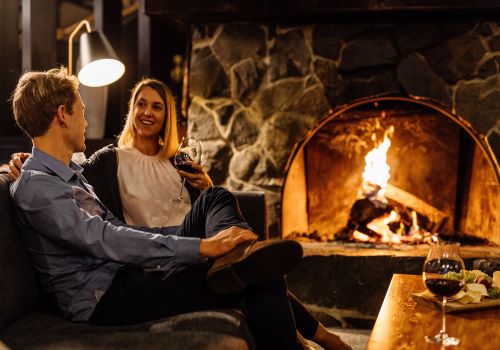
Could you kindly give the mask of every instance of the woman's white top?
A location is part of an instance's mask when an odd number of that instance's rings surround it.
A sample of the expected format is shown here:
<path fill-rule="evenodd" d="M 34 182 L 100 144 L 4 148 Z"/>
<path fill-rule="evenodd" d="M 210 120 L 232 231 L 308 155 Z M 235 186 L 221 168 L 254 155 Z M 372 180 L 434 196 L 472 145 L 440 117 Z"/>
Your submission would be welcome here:
<path fill-rule="evenodd" d="M 191 207 L 188 191 L 184 188 L 183 199 L 188 205 L 180 203 L 172 203 L 171 200 L 178 198 L 181 188 L 181 178 L 170 161 L 159 154 L 152 156 L 145 155 L 135 148 L 129 148 L 117 149 L 118 161 L 118 180 L 121 199 L 126 223 L 130 225 L 152 227 L 175 226 L 181 223 Z"/>

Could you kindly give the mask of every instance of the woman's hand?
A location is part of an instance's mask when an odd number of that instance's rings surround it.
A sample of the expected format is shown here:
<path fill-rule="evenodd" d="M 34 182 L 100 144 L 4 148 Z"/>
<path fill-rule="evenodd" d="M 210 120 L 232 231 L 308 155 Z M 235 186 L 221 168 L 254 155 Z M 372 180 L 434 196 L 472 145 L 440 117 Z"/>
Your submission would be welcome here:
<path fill-rule="evenodd" d="M 15 153 L 11 155 L 11 159 L 9 162 L 9 170 L 8 175 L 11 180 L 14 181 L 20 176 L 20 170 L 24 162 L 31 154 L 29 153 Z"/>
<path fill-rule="evenodd" d="M 202 191 L 207 189 L 213 186 L 213 183 L 210 177 L 200 164 L 190 163 L 194 173 L 187 172 L 182 170 L 178 170 L 179 175 L 185 178 L 187 182 L 189 182 L 193 187 Z"/>

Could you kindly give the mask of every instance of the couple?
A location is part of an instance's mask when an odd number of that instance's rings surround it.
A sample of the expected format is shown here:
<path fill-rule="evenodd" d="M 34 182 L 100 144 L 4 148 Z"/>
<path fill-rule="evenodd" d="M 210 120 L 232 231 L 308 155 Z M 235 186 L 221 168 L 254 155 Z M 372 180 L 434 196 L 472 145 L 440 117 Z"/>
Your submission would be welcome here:
<path fill-rule="evenodd" d="M 118 139 L 118 147 L 108 146 L 97 151 L 88 159 L 81 163 L 86 178 L 104 205 L 118 218 L 129 225 L 155 227 L 180 225 L 192 204 L 202 191 L 212 186 L 212 180 L 199 164 L 192 164 L 192 173 L 174 169 L 172 160 L 178 145 L 175 99 L 167 86 L 160 81 L 154 79 L 144 78 L 137 83 L 131 93 L 127 118 L 123 129 Z M 26 153 L 13 154 L 9 175 L 13 181 L 18 177 L 22 162 L 30 155 Z M 177 198 L 181 189 L 181 176 L 186 180 L 185 185 L 189 195 L 183 198 L 190 205 L 168 205 L 164 198 Z"/>
<path fill-rule="evenodd" d="M 243 311 L 255 336 L 259 348 L 302 349 L 300 333 L 328 349 L 350 349 L 344 343 L 315 320 L 287 290 L 283 275 L 300 260 L 302 253 L 300 245 L 293 241 L 255 242 L 256 236 L 240 214 L 234 197 L 224 189 L 210 187 L 200 195 L 180 225 L 155 228 L 128 226 L 114 216 L 100 200 L 82 174 L 82 168 L 71 161 L 72 153 L 85 151 L 84 132 L 87 125 L 76 77 L 67 75 L 63 68 L 44 72 L 28 72 L 21 77 L 12 97 L 15 120 L 33 141 L 33 155 L 26 160 L 19 178 L 10 186 L 17 220 L 28 251 L 41 279 L 43 288 L 53 296 L 67 318 L 74 321 L 86 321 L 99 325 L 117 325 L 151 320 L 186 312 L 218 308 L 236 308 Z"/>

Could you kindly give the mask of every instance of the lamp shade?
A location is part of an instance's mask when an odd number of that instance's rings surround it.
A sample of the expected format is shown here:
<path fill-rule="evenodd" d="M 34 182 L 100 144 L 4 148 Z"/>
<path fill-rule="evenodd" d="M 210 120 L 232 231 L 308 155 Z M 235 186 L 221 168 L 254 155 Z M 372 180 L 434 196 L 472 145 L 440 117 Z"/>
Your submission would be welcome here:
<path fill-rule="evenodd" d="M 91 32 L 82 34 L 80 38 L 80 56 L 81 68 L 78 74 L 78 78 L 82 84 L 93 87 L 108 85 L 119 79 L 125 73 L 125 67 L 123 63 L 119 61 L 117 56 L 111 45 L 103 34 L 97 30 Z"/>

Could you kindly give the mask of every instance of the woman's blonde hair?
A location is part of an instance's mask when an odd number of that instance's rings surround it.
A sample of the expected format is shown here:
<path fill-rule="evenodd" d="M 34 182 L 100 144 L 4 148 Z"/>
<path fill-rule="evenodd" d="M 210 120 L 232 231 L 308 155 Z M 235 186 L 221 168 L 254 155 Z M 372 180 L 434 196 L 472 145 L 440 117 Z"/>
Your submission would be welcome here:
<path fill-rule="evenodd" d="M 124 128 L 118 138 L 118 148 L 131 147 L 136 136 L 137 132 L 134 126 L 134 108 L 138 95 L 145 87 L 149 87 L 156 91 L 160 96 L 165 106 L 165 120 L 163 130 L 160 134 L 158 141 L 162 151 L 168 159 L 175 154 L 179 143 L 177 128 L 177 114 L 175 101 L 172 93 L 168 87 L 162 82 L 158 80 L 149 78 L 144 78 L 137 83 L 132 90 L 131 97 L 129 101 L 129 109 Z"/>

